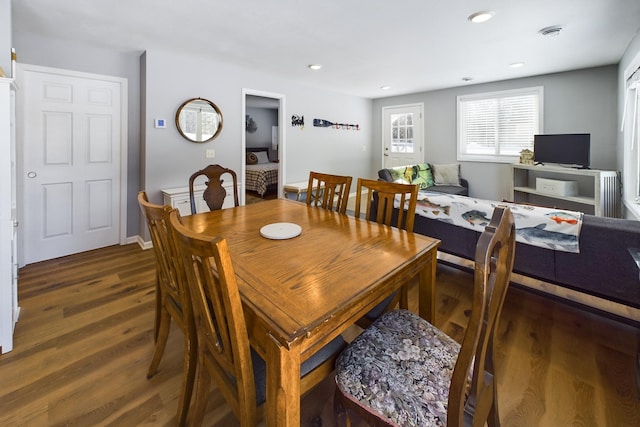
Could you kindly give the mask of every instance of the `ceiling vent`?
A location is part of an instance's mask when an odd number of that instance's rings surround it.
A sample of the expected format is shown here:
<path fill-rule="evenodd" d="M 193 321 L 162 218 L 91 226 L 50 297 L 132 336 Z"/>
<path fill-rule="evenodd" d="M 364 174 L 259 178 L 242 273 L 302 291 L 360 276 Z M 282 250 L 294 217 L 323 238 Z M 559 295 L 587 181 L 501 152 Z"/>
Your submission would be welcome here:
<path fill-rule="evenodd" d="M 543 28 L 544 29 L 539 30 L 539 34 L 549 37 L 554 37 L 560 34 L 563 29 L 565 29 L 561 26 L 557 25 L 553 26 L 551 26 Z"/>

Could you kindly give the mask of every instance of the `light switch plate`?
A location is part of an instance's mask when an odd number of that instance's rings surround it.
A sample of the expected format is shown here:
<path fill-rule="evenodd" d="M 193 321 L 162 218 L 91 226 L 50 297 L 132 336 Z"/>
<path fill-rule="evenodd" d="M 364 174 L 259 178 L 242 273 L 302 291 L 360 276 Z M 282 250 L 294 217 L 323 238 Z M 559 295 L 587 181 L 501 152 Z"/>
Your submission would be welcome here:
<path fill-rule="evenodd" d="M 215 158 L 215 150 L 213 149 L 207 149 L 205 153 L 205 157 L 210 159 L 211 158 Z"/>

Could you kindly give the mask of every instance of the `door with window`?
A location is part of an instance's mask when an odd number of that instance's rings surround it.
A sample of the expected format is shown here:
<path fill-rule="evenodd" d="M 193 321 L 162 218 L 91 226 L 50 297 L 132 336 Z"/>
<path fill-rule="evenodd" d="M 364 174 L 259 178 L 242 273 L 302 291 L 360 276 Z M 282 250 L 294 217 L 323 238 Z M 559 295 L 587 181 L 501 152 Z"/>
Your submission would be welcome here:
<path fill-rule="evenodd" d="M 399 166 L 417 164 L 423 162 L 423 104 L 408 105 L 385 107 L 382 108 L 382 129 L 383 167 L 388 168 Z"/>

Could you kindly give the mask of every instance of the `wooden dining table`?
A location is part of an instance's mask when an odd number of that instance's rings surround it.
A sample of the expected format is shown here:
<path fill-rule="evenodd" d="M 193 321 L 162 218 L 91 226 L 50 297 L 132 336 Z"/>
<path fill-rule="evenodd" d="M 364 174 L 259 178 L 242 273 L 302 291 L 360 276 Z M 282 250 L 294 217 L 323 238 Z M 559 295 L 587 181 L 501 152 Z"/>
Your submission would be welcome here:
<path fill-rule="evenodd" d="M 431 322 L 434 317 L 435 277 L 439 240 L 320 208 L 310 207 L 303 203 L 285 199 L 276 199 L 259 203 L 182 217 L 183 224 L 196 232 L 211 236 L 219 236 L 227 239 L 239 286 L 251 345 L 266 360 L 267 372 L 266 422 L 268 426 L 300 426 L 300 365 L 315 352 L 340 334 L 394 291 L 419 274 L 419 314 Z M 301 226 L 301 234 L 296 237 L 278 240 L 262 237 L 260 231 L 263 226 L 275 223 L 293 223 Z"/>

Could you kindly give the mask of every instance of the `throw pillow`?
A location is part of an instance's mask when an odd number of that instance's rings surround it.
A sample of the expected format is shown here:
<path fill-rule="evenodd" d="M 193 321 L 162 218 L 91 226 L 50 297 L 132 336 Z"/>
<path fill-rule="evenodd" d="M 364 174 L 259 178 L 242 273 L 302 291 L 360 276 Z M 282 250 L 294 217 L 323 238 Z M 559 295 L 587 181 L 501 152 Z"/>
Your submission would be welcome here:
<path fill-rule="evenodd" d="M 434 185 L 433 175 L 431 171 L 430 165 L 425 163 L 426 164 L 421 164 L 409 166 L 405 166 L 390 168 L 389 170 L 394 182 L 401 179 L 409 183 L 418 185 L 419 189 L 425 189 Z"/>
<path fill-rule="evenodd" d="M 425 189 L 434 185 L 434 178 L 430 166 L 427 164 L 419 164 L 413 167 L 416 171 L 416 175 L 411 184 L 417 184 L 420 189 Z"/>
<path fill-rule="evenodd" d="M 258 162 L 258 159 L 255 153 L 253 152 L 247 152 L 246 159 L 246 164 L 250 165 L 259 163 Z"/>
<path fill-rule="evenodd" d="M 456 163 L 457 164 L 444 164 L 438 165 L 436 164 L 432 165 L 433 169 L 433 173 L 435 185 L 461 186 L 460 181 L 459 175 L 460 165 Z"/>
<path fill-rule="evenodd" d="M 409 185 L 410 184 L 412 184 L 406 180 L 402 178 L 399 178 L 395 180 L 394 179 L 393 183 L 397 183 Z"/>
<path fill-rule="evenodd" d="M 265 163 L 269 163 L 269 160 L 268 155 L 266 152 L 262 151 L 260 152 L 256 152 L 255 154 L 257 157 L 257 163 L 260 164 Z"/>

